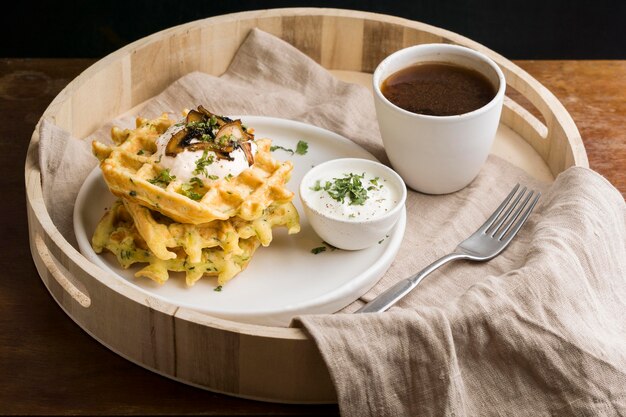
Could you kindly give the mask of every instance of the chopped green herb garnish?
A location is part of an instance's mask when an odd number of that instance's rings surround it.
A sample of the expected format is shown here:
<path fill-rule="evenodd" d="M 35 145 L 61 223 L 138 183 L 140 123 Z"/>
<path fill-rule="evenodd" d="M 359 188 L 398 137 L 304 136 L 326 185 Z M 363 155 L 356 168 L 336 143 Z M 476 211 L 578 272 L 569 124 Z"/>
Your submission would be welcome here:
<path fill-rule="evenodd" d="M 225 178 L 228 182 L 229 181 L 233 178 L 233 175 L 229 173 Z"/>
<path fill-rule="evenodd" d="M 144 150 L 142 149 L 140 149 L 137 153 L 137 155 L 142 155 L 144 154 Z"/>
<path fill-rule="evenodd" d="M 334 251 L 338 249 L 338 248 L 324 241 L 321 243 L 324 245 L 312 249 L 311 252 L 312 253 L 314 254 L 318 254 L 322 252 L 326 252 L 328 248 L 330 251 Z"/>
<path fill-rule="evenodd" d="M 316 191 L 321 191 L 322 189 L 321 185 L 320 184 L 320 180 L 317 180 L 313 186 L 309 188 L 311 189 L 309 190 Z"/>
<path fill-rule="evenodd" d="M 327 248 L 325 247 L 327 246 L 321 246 L 312 249 L 311 252 L 312 253 L 316 255 L 322 252 L 325 252 Z"/>
<path fill-rule="evenodd" d="M 304 155 L 307 153 L 308 149 L 308 143 L 304 141 L 300 140 L 297 144 L 297 146 L 295 152 L 296 154 L 300 155 Z"/>
<path fill-rule="evenodd" d="M 147 181 L 151 183 L 151 184 L 167 186 L 170 182 L 176 179 L 176 176 L 174 176 L 170 175 L 170 171 L 169 169 L 165 169 L 161 171 L 160 171 L 158 175 L 154 178 Z"/>
<path fill-rule="evenodd" d="M 212 180 L 216 180 L 219 179 L 219 176 L 215 175 L 209 175 L 208 178 Z"/>
<path fill-rule="evenodd" d="M 208 155 L 208 151 L 204 150 L 202 157 L 195 161 L 196 168 L 193 172 L 193 174 L 198 175 L 203 174 L 206 178 L 209 175 L 206 169 L 206 167 L 212 164 L 214 160 L 214 155 Z"/>
<path fill-rule="evenodd" d="M 369 184 L 374 184 L 370 186 L 366 189 L 370 191 L 383 188 L 383 185 L 378 182 L 380 178 L 379 177 L 375 177 L 375 178 L 369 180 Z"/>
<path fill-rule="evenodd" d="M 296 154 L 301 155 L 305 155 L 308 151 L 308 143 L 304 141 L 300 140 L 297 144 L 295 152 L 293 149 L 288 148 L 278 145 L 274 145 L 270 147 L 270 151 L 281 150 L 282 150 L 291 154 L 292 155 Z"/>
<path fill-rule="evenodd" d="M 347 196 L 350 205 L 363 205 L 368 198 L 367 191 L 363 186 L 361 181 L 364 177 L 364 174 L 360 175 L 349 173 L 344 176 L 344 178 L 333 178 L 332 182 L 327 180 L 323 188 L 318 180 L 310 190 L 317 191 L 325 190 L 335 201 L 343 203 Z"/>
<path fill-rule="evenodd" d="M 192 121 L 194 122 L 187 123 L 186 126 L 188 128 L 198 128 L 202 129 L 207 127 L 206 123 L 204 122 Z"/>
<path fill-rule="evenodd" d="M 320 180 L 317 180 L 316 182 L 310 189 L 314 191 L 319 191 L 323 190 L 327 191 L 331 188 L 332 184 L 328 181 L 327 181 L 322 188 Z"/>
<path fill-rule="evenodd" d="M 129 192 L 129 194 L 131 197 L 135 197 L 137 195 L 136 191 L 132 190 Z"/>
<path fill-rule="evenodd" d="M 221 292 L 222 290 L 222 286 L 221 285 L 217 286 L 214 290 L 216 292 Z"/>
<path fill-rule="evenodd" d="M 193 177 L 190 179 L 190 183 L 193 184 L 198 185 L 196 186 L 202 187 L 204 185 L 201 179 L 197 177 Z"/>
<path fill-rule="evenodd" d="M 274 145 L 270 147 L 270 151 L 281 150 L 285 151 L 291 154 L 292 155 L 295 153 L 294 150 L 278 145 Z"/>
<path fill-rule="evenodd" d="M 194 191 L 194 185 L 192 184 L 183 184 L 181 187 L 182 194 L 191 199 L 196 201 L 201 199 L 202 195 Z"/>

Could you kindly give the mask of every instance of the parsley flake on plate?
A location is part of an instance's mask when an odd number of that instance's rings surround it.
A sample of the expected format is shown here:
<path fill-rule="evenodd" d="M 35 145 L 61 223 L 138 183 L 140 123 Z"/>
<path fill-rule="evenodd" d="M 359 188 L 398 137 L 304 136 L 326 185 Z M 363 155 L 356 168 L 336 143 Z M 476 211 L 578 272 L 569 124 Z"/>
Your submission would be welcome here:
<path fill-rule="evenodd" d="M 278 145 L 274 145 L 270 147 L 270 151 L 282 150 L 291 154 L 292 155 L 296 154 L 301 155 L 305 155 L 308 151 L 308 143 L 304 141 L 300 140 L 298 142 L 295 150 Z"/>
<path fill-rule="evenodd" d="M 301 141 L 298 141 L 296 148 L 295 153 L 299 155 L 305 155 L 308 151 L 308 143 L 304 141 L 300 140 Z"/>
<path fill-rule="evenodd" d="M 273 145 L 270 147 L 270 151 L 273 152 L 277 150 L 282 150 L 291 154 L 292 155 L 295 153 L 294 150 L 278 145 Z"/>
<path fill-rule="evenodd" d="M 311 253 L 312 253 L 316 255 L 322 252 L 325 252 L 326 250 L 326 246 L 321 246 L 311 249 Z"/>

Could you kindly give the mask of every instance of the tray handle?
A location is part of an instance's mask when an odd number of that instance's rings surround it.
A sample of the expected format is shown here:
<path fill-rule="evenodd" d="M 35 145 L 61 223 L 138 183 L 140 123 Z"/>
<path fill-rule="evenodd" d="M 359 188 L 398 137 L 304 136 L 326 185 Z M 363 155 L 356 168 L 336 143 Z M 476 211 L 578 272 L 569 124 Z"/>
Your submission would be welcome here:
<path fill-rule="evenodd" d="M 89 308 L 91 304 L 91 299 L 84 285 L 76 279 L 72 278 L 71 274 L 51 252 L 48 247 L 45 241 L 39 232 L 35 232 L 34 237 L 34 243 L 44 265 L 61 287 L 81 306 L 85 308 Z"/>
<path fill-rule="evenodd" d="M 524 138 L 546 162 L 554 177 L 572 165 L 576 165 L 588 167 L 588 161 L 580 134 L 571 116 L 557 97 L 520 67 L 494 53 L 489 54 L 503 70 L 508 85 L 538 110 L 545 121 L 545 124 L 528 110 L 513 99 L 506 97 L 502 117 L 504 123 L 510 127 Z"/>

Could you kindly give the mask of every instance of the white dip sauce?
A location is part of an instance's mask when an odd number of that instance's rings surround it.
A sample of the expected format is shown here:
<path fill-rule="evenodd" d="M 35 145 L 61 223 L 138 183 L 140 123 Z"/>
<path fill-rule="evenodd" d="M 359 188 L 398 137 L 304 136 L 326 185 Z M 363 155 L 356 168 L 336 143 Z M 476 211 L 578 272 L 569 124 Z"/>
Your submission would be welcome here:
<path fill-rule="evenodd" d="M 312 178 L 313 182 L 308 188 L 306 199 L 310 206 L 319 212 L 336 219 L 352 221 L 364 221 L 382 216 L 391 210 L 397 205 L 401 195 L 392 182 L 383 177 L 371 175 L 370 173 L 361 171 L 346 171 L 338 170 L 323 173 L 317 178 Z M 362 187 L 366 190 L 367 196 L 362 205 L 351 204 L 350 196 L 346 195 L 343 202 L 339 201 L 331 196 L 331 192 L 336 194 L 337 188 L 333 187 L 337 180 L 346 178 L 351 174 L 364 177 L 360 179 Z M 329 192 L 324 189 L 327 183 L 331 184 Z"/>
<path fill-rule="evenodd" d="M 213 158 L 212 164 L 205 165 L 206 175 L 202 172 L 194 172 L 197 168 L 196 162 L 203 157 L 204 150 L 194 151 L 185 150 L 174 157 L 165 154 L 167 145 L 172 136 L 184 128 L 184 119 L 173 125 L 156 140 L 157 150 L 152 157 L 162 169 L 169 169 L 170 175 L 175 176 L 177 181 L 185 182 L 189 182 L 191 178 L 197 177 L 204 181 L 210 180 L 215 177 L 222 178 L 229 176 L 236 177 L 244 170 L 249 167 L 246 157 L 242 149 L 238 148 L 229 154 L 233 160 L 218 159 L 215 153 L 211 151 L 207 151 L 207 159 Z M 252 154 L 255 154 L 257 148 L 255 142 L 250 142 Z"/>

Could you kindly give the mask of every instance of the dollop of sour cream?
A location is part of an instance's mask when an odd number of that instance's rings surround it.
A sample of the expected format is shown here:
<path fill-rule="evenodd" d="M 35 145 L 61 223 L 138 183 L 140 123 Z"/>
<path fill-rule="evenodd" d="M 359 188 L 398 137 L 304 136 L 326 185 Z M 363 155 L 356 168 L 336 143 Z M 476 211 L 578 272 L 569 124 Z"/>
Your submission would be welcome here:
<path fill-rule="evenodd" d="M 332 218 L 349 221 L 367 221 L 384 215 L 397 205 L 401 197 L 401 193 L 392 182 L 383 177 L 375 176 L 368 172 L 358 172 L 339 170 L 336 171 L 325 172 L 318 178 L 314 178 L 313 184 L 307 190 L 307 200 L 311 208 Z M 352 176 L 358 176 L 367 197 L 361 204 L 354 204 L 348 195 L 341 202 L 337 198 L 337 188 L 333 187 L 337 180 L 348 178 Z"/>
<path fill-rule="evenodd" d="M 208 151 L 206 155 L 206 159 L 212 160 L 212 163 L 204 165 L 204 170 L 198 171 L 198 161 L 204 157 L 204 150 L 195 151 L 185 150 L 179 153 L 175 156 L 170 156 L 166 155 L 166 147 L 172 136 L 184 128 L 184 119 L 169 127 L 156 141 L 157 149 L 153 156 L 154 161 L 163 169 L 169 169 L 170 175 L 175 176 L 177 181 L 188 182 L 194 177 L 200 178 L 203 182 L 228 177 L 236 177 L 243 171 L 249 167 L 246 156 L 242 149 L 238 148 L 231 152 L 230 156 L 233 160 L 218 159 L 215 152 Z M 253 156 L 256 152 L 257 148 L 255 143 L 251 141 L 251 149 Z"/>

